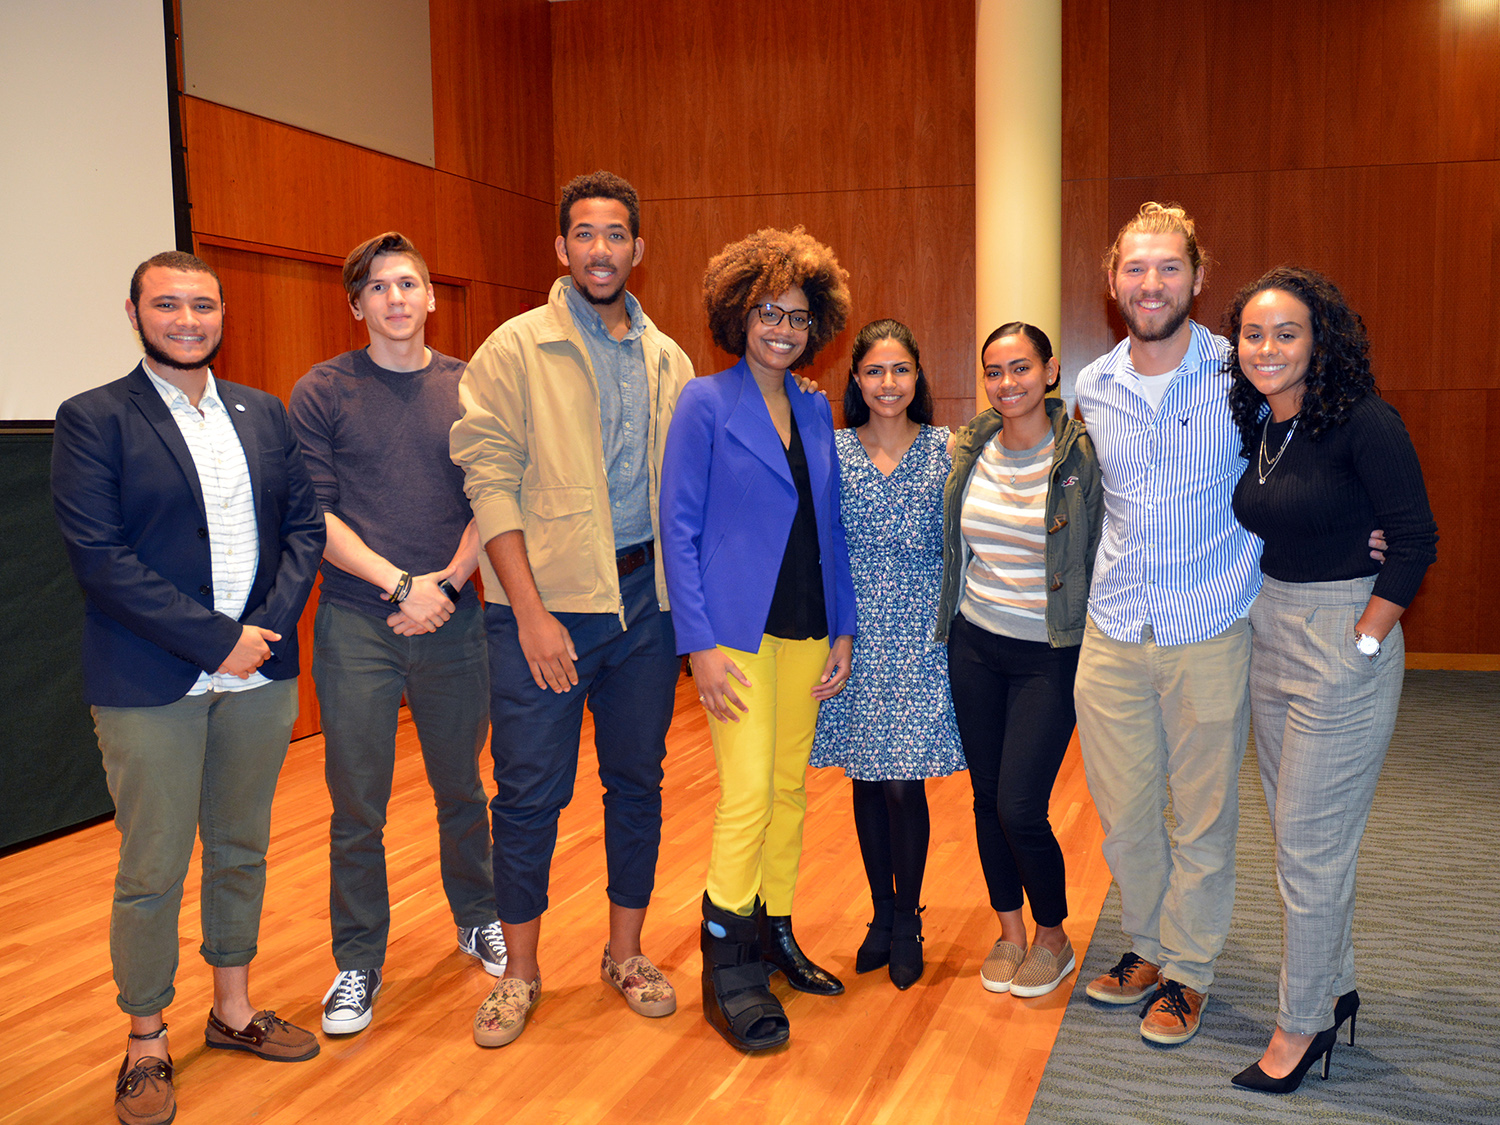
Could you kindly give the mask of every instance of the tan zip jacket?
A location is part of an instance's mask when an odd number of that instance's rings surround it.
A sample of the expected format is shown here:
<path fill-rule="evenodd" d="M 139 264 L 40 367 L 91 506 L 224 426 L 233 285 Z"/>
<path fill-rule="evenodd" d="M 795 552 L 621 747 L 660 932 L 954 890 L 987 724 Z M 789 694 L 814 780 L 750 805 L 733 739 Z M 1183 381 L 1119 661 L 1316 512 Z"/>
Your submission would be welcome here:
<path fill-rule="evenodd" d="M 602 441 L 598 385 L 584 341 L 572 321 L 562 277 L 553 285 L 546 305 L 521 314 L 498 327 L 469 361 L 459 389 L 463 416 L 451 427 L 451 459 L 465 471 L 465 491 L 476 519 L 481 545 L 509 530 L 523 530 L 531 568 L 543 603 L 549 612 L 620 613 L 620 593 Z M 642 342 L 651 404 L 648 443 L 650 459 L 649 492 L 653 533 L 657 531 L 661 462 L 667 431 L 681 389 L 693 375 L 692 364 L 681 348 L 648 320 Z M 485 552 L 479 555 L 486 599 L 506 604 L 507 598 Z M 669 608 L 661 565 L 656 566 L 656 588 L 660 607 Z"/>

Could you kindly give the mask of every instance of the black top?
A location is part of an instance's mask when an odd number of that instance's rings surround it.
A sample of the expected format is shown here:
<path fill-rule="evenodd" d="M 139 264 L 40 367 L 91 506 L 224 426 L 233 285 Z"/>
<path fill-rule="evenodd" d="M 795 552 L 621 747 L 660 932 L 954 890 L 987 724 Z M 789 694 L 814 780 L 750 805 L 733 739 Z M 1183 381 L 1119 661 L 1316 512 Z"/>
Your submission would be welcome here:
<path fill-rule="evenodd" d="M 1325 432 L 1317 441 L 1310 441 L 1303 430 L 1294 431 L 1274 468 L 1269 468 L 1295 420 L 1268 423 L 1263 444 L 1257 439 L 1234 495 L 1234 512 L 1242 525 L 1265 541 L 1260 570 L 1267 576 L 1286 582 L 1336 581 L 1379 574 L 1372 594 L 1404 607 L 1411 602 L 1436 554 L 1437 532 L 1416 453 L 1398 412 L 1373 392 L 1356 403 L 1347 422 Z M 1383 566 L 1369 557 L 1368 537 L 1376 528 L 1383 529 L 1388 545 Z"/>
<path fill-rule="evenodd" d="M 808 465 L 796 421 L 792 415 L 787 459 L 798 498 L 797 509 L 784 552 L 764 632 L 772 636 L 792 641 L 826 637 L 828 631 L 820 552 Z"/>

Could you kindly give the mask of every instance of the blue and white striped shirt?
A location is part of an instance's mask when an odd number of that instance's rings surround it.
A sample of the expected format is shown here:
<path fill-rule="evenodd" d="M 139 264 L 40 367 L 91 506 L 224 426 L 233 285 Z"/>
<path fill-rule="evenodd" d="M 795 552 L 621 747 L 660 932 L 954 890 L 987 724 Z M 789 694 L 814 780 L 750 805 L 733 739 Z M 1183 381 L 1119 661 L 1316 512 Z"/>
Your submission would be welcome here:
<path fill-rule="evenodd" d="M 1158 409 L 1153 411 L 1131 362 L 1128 338 L 1079 373 L 1076 385 L 1078 407 L 1100 459 L 1105 495 L 1105 514 L 1089 602 L 1089 614 L 1100 629 L 1119 642 L 1138 642 L 1147 623 L 1157 644 L 1171 645 L 1199 642 L 1217 635 L 1244 615 L 1259 588 L 1261 541 L 1238 524 L 1231 507 L 1234 489 L 1247 464 L 1239 455 L 1240 438 L 1231 418 L 1227 397 L 1230 378 L 1221 371 L 1229 342 L 1192 321 L 1189 348 Z"/>

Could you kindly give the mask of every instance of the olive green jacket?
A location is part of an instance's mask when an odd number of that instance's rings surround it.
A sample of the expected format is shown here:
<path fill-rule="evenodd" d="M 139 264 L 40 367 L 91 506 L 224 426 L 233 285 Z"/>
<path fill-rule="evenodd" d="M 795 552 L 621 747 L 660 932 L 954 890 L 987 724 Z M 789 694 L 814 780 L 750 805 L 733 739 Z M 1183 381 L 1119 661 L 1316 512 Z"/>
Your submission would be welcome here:
<path fill-rule="evenodd" d="M 1049 397 L 1045 403 L 1053 429 L 1055 446 L 1045 509 L 1047 593 L 1046 623 L 1050 642 L 1053 648 L 1080 645 L 1086 622 L 1089 589 L 1102 526 L 1103 498 L 1100 464 L 1082 423 L 1070 416 L 1063 400 Z M 945 642 L 962 597 L 966 568 L 971 554 L 963 540 L 960 523 L 962 500 L 979 457 L 989 440 L 1002 428 L 1003 418 L 992 408 L 978 415 L 956 435 L 953 466 L 944 490 L 943 574 L 935 641 Z"/>

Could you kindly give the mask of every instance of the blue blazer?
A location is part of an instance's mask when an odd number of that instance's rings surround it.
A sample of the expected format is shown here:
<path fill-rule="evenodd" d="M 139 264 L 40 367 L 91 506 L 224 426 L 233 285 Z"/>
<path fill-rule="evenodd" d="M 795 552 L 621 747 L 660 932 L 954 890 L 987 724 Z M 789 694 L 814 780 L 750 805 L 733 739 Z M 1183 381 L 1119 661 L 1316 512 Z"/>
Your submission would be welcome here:
<path fill-rule="evenodd" d="M 691 380 L 681 392 L 667 438 L 662 474 L 660 520 L 661 552 L 679 654 L 721 645 L 752 652 L 760 648 L 782 558 L 797 508 L 797 496 L 784 448 L 751 372 L 743 357 L 732 369 Z M 824 394 L 802 392 L 788 373 L 786 387 L 806 455 L 815 510 L 829 637 L 856 633 L 853 587 L 840 511 L 839 477 L 830 406 Z"/>
<path fill-rule="evenodd" d="M 186 442 L 161 397 L 140 365 L 126 377 L 66 400 L 57 413 L 52 460 L 53 503 L 73 570 L 84 591 L 83 673 L 86 702 L 95 706 L 160 706 L 184 697 L 202 671 L 216 671 L 241 637 L 243 623 L 264 627 L 282 635 L 260 672 L 273 680 L 295 677 L 299 669 L 297 625 L 313 582 L 326 538 L 323 516 L 282 402 L 263 391 L 215 380 L 239 437 L 250 473 L 259 532 L 258 569 L 241 620 L 235 621 L 213 610 L 211 559 L 202 489 Z"/>

